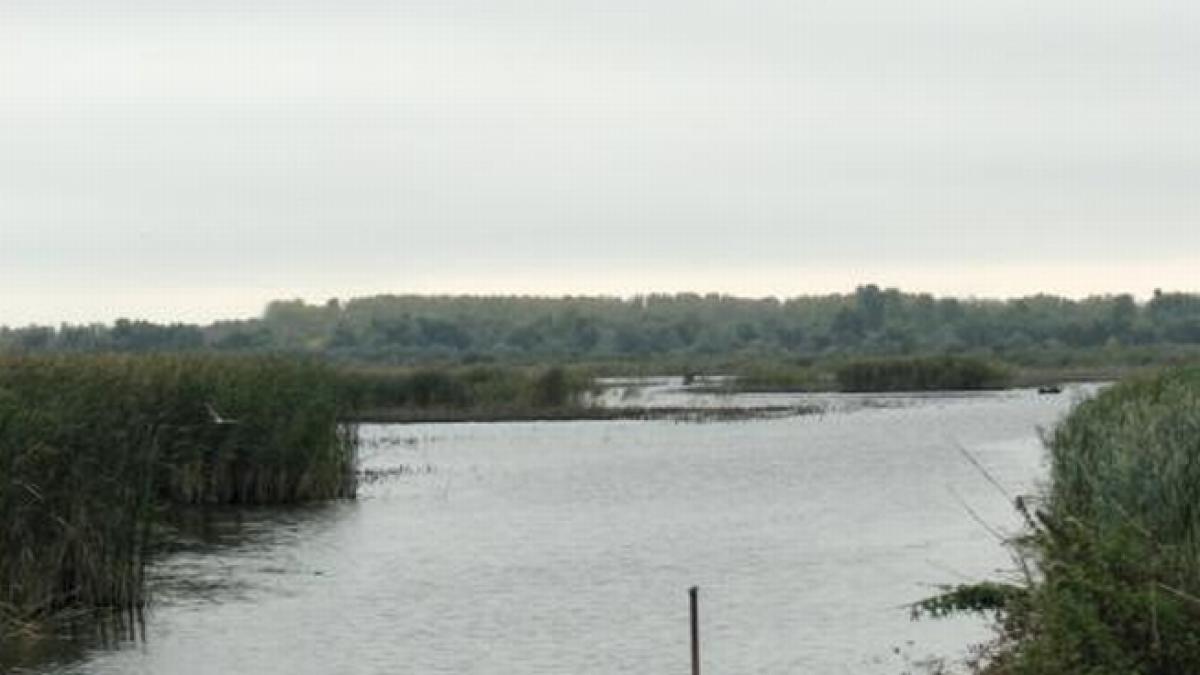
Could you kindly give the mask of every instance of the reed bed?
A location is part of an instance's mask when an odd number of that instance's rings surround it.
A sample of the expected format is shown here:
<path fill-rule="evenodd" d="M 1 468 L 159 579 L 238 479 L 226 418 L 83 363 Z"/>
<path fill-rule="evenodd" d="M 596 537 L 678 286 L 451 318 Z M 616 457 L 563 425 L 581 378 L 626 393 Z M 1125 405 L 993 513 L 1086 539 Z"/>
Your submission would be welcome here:
<path fill-rule="evenodd" d="M 1031 595 L 1030 611 L 1023 617 L 1027 637 L 1020 646 L 1027 672 L 1150 673 L 1200 673 L 1200 369 L 1190 368 L 1130 379 L 1080 406 L 1049 438 L 1052 483 L 1034 544 L 1045 577 Z"/>
<path fill-rule="evenodd" d="M 1010 379 L 1010 373 L 1000 365 L 978 358 L 954 356 L 861 359 L 842 364 L 835 369 L 835 377 L 841 390 L 852 392 L 918 391 L 947 390 L 975 390 L 1001 388 L 1007 385 Z"/>
<path fill-rule="evenodd" d="M 1028 530 L 1010 543 L 1024 573 L 1018 583 L 962 586 L 917 605 L 916 612 L 937 615 L 959 611 L 996 611 L 999 639 L 983 648 L 976 669 L 989 675 L 1097 675 L 1139 673 L 1180 675 L 1200 672 L 1200 368 L 1193 367 L 1137 377 L 1123 382 L 1081 404 L 1047 437 L 1052 483 L 1039 499 L 1020 499 L 1017 506 L 1027 520 Z"/>
<path fill-rule="evenodd" d="M 0 357 L 0 630 L 10 631 L 67 611 L 95 608 L 133 609 L 144 603 L 143 569 L 162 511 L 177 505 L 285 503 L 354 496 L 356 432 L 339 421 L 344 417 L 337 374 L 320 364 L 271 358 L 75 356 L 71 357 Z"/>
<path fill-rule="evenodd" d="M 407 369 L 361 368 L 343 371 L 340 377 L 345 399 L 352 404 L 358 418 L 367 420 L 422 421 L 445 419 L 483 420 L 496 419 L 547 419 L 582 412 L 584 395 L 592 386 L 592 379 L 581 372 L 557 367 L 546 368 L 474 366 L 465 368 Z"/>

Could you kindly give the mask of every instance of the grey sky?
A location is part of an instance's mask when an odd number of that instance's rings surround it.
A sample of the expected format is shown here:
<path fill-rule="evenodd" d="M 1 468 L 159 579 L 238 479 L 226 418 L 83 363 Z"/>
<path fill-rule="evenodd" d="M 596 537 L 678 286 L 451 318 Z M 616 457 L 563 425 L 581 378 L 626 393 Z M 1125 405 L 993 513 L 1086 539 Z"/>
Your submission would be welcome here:
<path fill-rule="evenodd" d="M 378 292 L 632 292 L 684 289 L 780 295 L 848 289 L 865 280 L 953 294 L 1148 292 L 1156 286 L 1197 290 L 1200 259 L 1200 3 L 990 0 L 545 1 L 428 0 L 417 2 L 234 0 L 4 0 L 0 5 L 0 323 L 103 319 L 124 315 L 197 320 L 254 313 L 270 297 L 326 297 Z"/>

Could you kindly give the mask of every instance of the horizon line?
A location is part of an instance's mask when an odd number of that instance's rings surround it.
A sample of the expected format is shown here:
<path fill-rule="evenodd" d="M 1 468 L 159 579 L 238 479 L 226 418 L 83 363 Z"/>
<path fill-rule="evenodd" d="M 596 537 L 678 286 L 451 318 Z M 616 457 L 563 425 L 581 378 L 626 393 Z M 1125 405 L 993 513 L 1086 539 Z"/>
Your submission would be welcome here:
<path fill-rule="evenodd" d="M 575 300 L 593 300 L 617 302 L 633 302 L 657 298 L 676 299 L 693 297 L 700 300 L 717 299 L 737 301 L 786 303 L 790 301 L 853 297 L 859 290 L 873 286 L 881 292 L 896 292 L 909 297 L 929 297 L 936 301 L 952 300 L 969 303 L 1003 303 L 1042 298 L 1077 303 L 1093 300 L 1109 300 L 1120 297 L 1129 297 L 1139 305 L 1146 304 L 1159 294 L 1200 295 L 1200 291 L 1171 288 L 1155 288 L 1145 294 L 1128 291 L 1110 291 L 1076 294 L 1047 291 L 1019 294 L 992 294 L 966 293 L 960 295 L 921 290 L 907 290 L 901 286 L 865 282 L 846 290 L 784 294 L 755 294 L 732 291 L 695 291 L 691 290 L 643 291 L 628 293 L 607 293 L 479 292 L 457 291 L 432 292 L 414 291 L 401 292 L 387 291 L 359 294 L 329 295 L 322 299 L 313 293 L 279 296 L 266 301 L 255 313 L 239 312 L 231 307 L 227 313 L 215 314 L 209 319 L 157 318 L 131 312 L 110 314 L 108 318 L 10 323 L 0 320 L 0 329 L 15 330 L 26 328 L 55 328 L 61 326 L 111 326 L 119 321 L 140 322 L 164 325 L 185 325 L 202 326 L 228 322 L 262 320 L 271 305 L 302 303 L 305 307 L 320 308 L 334 302 L 342 309 L 354 302 L 385 299 L 472 300 L 526 300 L 552 302 Z"/>

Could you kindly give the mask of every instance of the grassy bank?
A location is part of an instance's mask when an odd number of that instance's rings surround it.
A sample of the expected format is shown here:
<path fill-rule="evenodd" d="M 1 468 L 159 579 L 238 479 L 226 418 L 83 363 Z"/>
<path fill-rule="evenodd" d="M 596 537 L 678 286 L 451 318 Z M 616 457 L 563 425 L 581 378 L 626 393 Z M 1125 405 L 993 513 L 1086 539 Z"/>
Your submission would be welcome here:
<path fill-rule="evenodd" d="M 284 503 L 354 495 L 355 435 L 339 421 L 345 414 L 335 373 L 318 364 L 267 358 L 223 358 L 190 356 L 132 357 L 96 356 L 86 357 L 0 358 L 0 562 L 0 630 L 14 630 L 66 612 L 106 608 L 127 610 L 143 604 L 143 568 L 160 513 L 173 505 Z"/>
<path fill-rule="evenodd" d="M 1084 403 L 1048 437 L 1052 484 L 1036 510 L 1021 502 L 1030 530 L 1011 545 L 1031 573 L 1024 583 L 961 587 L 918 608 L 935 613 L 957 610 L 995 610 L 1001 639 L 988 647 L 981 671 L 993 675 L 1032 675 L 1146 673 L 1179 674 L 1200 672 L 1200 369 L 1190 368 L 1131 379 Z"/>

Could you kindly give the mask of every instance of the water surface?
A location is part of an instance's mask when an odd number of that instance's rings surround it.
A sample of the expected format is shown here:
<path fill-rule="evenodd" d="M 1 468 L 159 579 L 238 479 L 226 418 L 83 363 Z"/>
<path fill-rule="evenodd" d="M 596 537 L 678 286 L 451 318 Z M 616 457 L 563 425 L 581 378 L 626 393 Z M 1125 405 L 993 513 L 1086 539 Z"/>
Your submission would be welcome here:
<path fill-rule="evenodd" d="M 871 397 L 731 397 L 740 405 L 817 400 L 829 414 L 718 423 L 656 421 L 364 426 L 363 466 L 377 472 L 356 501 L 291 510 L 252 510 L 215 517 L 206 532 L 155 565 L 155 605 L 147 614 L 144 639 L 64 655 L 39 673 L 231 673 L 296 675 L 418 673 L 571 675 L 688 672 L 687 587 L 700 585 L 705 673 L 899 673 L 926 654 L 961 655 L 963 647 L 988 635 L 978 620 L 910 623 L 905 605 L 932 592 L 932 584 L 996 577 L 1012 567 L 1004 550 L 976 517 L 998 530 L 1015 531 L 1019 523 L 1008 502 L 962 455 L 973 455 L 1011 495 L 1033 491 L 1044 470 L 1037 430 L 1050 425 L 1068 409 L 1072 397 L 1020 391 L 967 396 Z M 627 395 L 641 405 L 689 397 L 667 382 L 658 390 Z"/>

